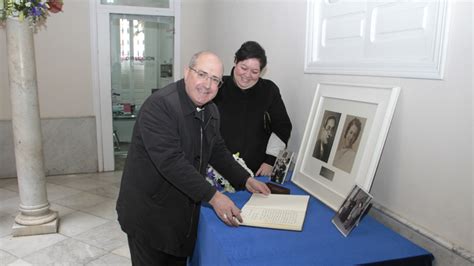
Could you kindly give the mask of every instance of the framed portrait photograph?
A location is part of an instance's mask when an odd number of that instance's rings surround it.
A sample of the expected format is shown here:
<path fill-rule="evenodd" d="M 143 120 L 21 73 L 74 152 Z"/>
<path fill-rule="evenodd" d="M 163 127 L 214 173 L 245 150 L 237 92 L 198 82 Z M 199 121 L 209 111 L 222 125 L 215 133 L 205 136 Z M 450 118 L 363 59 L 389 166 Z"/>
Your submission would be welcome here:
<path fill-rule="evenodd" d="M 352 230 L 358 225 L 366 210 L 372 198 L 372 196 L 368 193 L 359 187 L 360 186 L 355 185 L 333 218 L 332 222 L 343 235 L 347 237 Z"/>
<path fill-rule="evenodd" d="M 336 212 L 339 208 L 355 184 L 359 186 L 366 191 L 370 191 L 380 157 L 393 115 L 400 91 L 400 87 L 337 83 L 319 83 L 317 87 L 305 129 L 292 178 L 294 183 L 327 205 Z"/>

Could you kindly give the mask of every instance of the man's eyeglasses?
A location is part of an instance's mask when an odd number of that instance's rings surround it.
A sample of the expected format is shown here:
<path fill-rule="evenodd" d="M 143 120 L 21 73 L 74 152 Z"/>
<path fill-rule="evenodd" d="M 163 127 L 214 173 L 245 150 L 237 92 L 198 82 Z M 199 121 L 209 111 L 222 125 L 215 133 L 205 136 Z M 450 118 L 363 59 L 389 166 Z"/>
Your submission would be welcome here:
<path fill-rule="evenodd" d="M 223 82 L 221 79 L 215 76 L 210 76 L 209 73 L 206 72 L 201 70 L 197 70 L 192 67 L 189 67 L 189 70 L 190 69 L 196 73 L 199 79 L 203 80 L 207 80 L 210 79 L 212 84 L 216 85 L 219 89 L 222 86 Z"/>

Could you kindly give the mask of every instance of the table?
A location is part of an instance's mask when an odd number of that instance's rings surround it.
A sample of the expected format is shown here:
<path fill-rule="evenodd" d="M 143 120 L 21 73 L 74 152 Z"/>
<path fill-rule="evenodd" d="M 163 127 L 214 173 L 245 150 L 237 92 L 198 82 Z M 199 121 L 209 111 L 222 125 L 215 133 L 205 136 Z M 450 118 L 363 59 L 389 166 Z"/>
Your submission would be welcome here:
<path fill-rule="evenodd" d="M 219 220 L 210 206 L 202 206 L 198 230 L 198 238 L 194 253 L 190 260 L 188 265 L 299 265 L 431 265 L 434 256 L 424 249 L 416 245 L 369 216 L 366 216 L 348 237 L 344 237 L 331 222 L 335 212 L 315 198 L 311 196 L 309 203 L 302 232 L 280 230 L 242 226 L 235 228 L 227 226 Z M 245 191 L 227 195 L 241 208 L 250 197 L 250 193 Z M 291 188 L 291 194 L 308 194 L 292 183 L 285 183 L 285 187 Z"/>

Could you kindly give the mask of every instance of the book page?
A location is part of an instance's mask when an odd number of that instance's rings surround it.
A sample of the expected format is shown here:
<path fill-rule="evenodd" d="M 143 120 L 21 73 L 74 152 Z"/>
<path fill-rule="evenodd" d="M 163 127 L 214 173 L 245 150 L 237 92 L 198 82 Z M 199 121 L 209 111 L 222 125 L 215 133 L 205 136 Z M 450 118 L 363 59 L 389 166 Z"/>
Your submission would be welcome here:
<path fill-rule="evenodd" d="M 266 196 L 259 194 L 253 194 L 252 196 L 242 209 L 241 215 L 243 219 L 243 223 L 241 225 L 264 227 L 289 230 L 296 230 L 301 231 L 304 222 L 309 196 L 307 195 L 294 195 L 272 194 Z"/>

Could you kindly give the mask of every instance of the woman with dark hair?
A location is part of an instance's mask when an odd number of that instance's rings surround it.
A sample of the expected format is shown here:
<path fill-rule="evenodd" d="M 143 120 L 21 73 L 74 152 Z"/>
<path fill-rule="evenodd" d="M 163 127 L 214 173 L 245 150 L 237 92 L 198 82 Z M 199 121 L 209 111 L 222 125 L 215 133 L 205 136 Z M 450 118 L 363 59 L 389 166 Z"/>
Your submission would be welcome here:
<path fill-rule="evenodd" d="M 285 148 L 290 136 L 292 125 L 280 94 L 279 88 L 270 80 L 261 78 L 262 71 L 267 65 L 265 50 L 255 41 L 247 41 L 236 51 L 234 59 L 234 65 L 229 76 L 223 76 L 223 84 L 214 100 L 219 109 L 221 117 L 221 133 L 229 150 L 233 153 L 238 153 L 252 171 L 258 176 L 269 176 L 279 151 Z"/>

